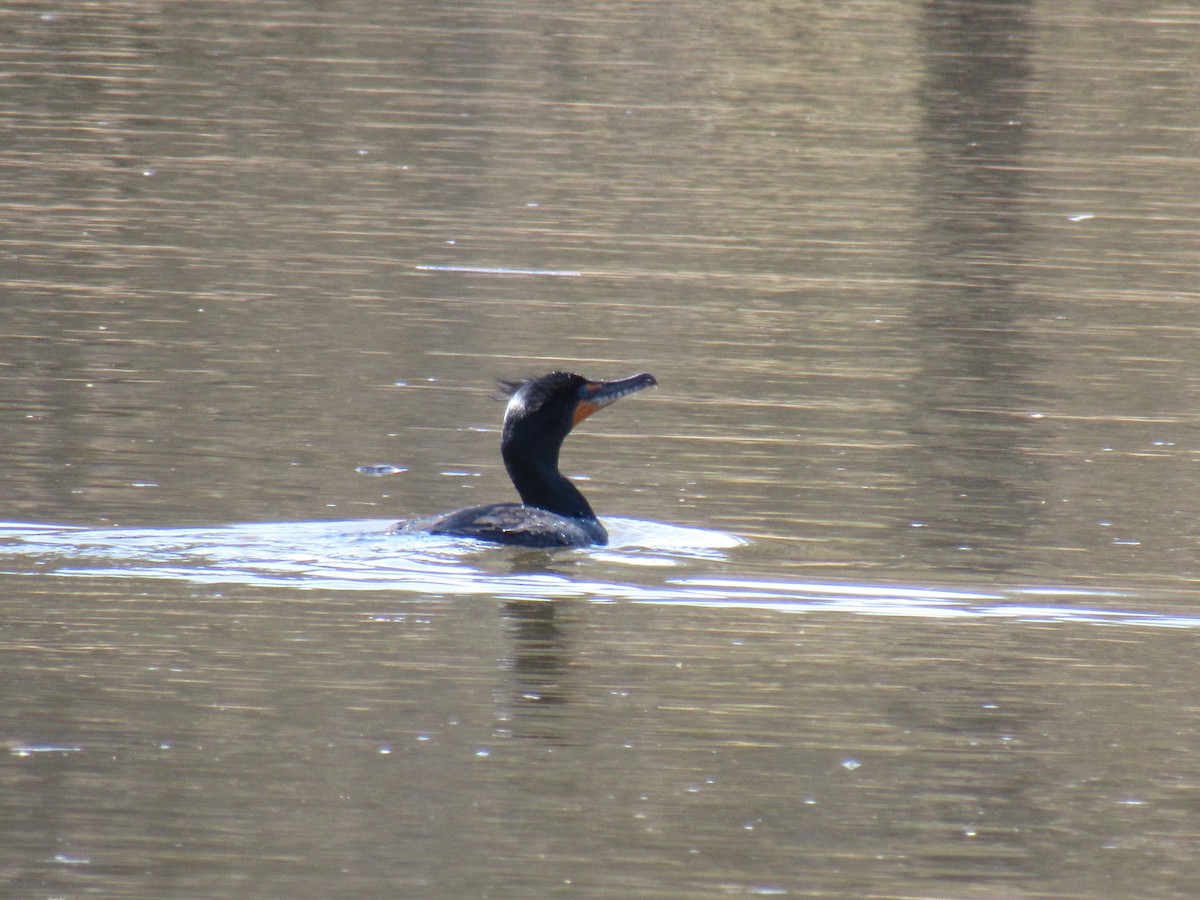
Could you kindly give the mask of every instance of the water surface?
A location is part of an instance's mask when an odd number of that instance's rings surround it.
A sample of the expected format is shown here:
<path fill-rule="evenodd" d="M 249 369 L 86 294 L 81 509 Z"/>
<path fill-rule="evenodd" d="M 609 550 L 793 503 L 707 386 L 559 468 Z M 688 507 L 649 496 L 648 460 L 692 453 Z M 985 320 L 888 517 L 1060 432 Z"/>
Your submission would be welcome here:
<path fill-rule="evenodd" d="M 15 896 L 693 897 L 698 896 L 1063 897 L 1196 895 L 1198 558 L 1196 238 L 1200 232 L 1200 17 L 1188 6 L 952 2 L 596 4 L 581 8 L 493 4 L 17 4 L 1 14 L 0 406 L 4 419 L 0 650 L 0 893 Z M 496 380 L 563 367 L 604 378 L 651 370 L 662 386 L 591 418 L 566 443 L 562 461 L 614 534 L 609 548 L 538 554 L 382 533 L 389 520 L 513 497 L 498 455 Z"/>

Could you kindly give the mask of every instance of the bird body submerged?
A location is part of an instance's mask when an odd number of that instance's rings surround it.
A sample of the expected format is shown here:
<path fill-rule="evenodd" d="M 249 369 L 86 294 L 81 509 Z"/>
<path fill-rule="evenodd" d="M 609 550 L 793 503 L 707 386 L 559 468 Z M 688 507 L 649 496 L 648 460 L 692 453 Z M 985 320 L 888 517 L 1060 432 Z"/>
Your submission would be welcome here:
<path fill-rule="evenodd" d="M 450 513 L 408 520 L 399 523 L 394 530 L 405 533 L 422 532 L 451 536 L 470 537 L 495 543 L 544 548 L 608 544 L 608 534 L 596 518 L 566 517 L 536 507 L 515 503 L 496 503 L 461 509 Z"/>
<path fill-rule="evenodd" d="M 539 378 L 505 385 L 512 392 L 505 413 L 500 447 L 507 471 L 523 503 L 497 503 L 461 509 L 450 513 L 400 521 L 392 530 L 403 533 L 422 532 L 479 539 L 496 543 L 538 547 L 605 545 L 609 536 L 580 491 L 559 471 L 558 458 L 562 443 L 575 424 L 623 396 L 658 384 L 648 372 L 617 381 L 590 381 L 574 373 L 554 372 Z"/>

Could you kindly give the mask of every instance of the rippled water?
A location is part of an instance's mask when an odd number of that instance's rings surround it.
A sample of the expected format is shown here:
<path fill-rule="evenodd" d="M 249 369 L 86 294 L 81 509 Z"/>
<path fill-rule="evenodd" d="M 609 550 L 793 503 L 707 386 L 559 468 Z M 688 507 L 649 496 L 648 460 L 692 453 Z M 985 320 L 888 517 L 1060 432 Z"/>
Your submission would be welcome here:
<path fill-rule="evenodd" d="M 555 896 L 1190 897 L 1195 895 L 1200 547 L 1196 238 L 1200 231 L 1200 17 L 1189 7 L 944 0 L 559 6 L 271 2 L 164 5 L 133 1 L 56 7 L 20 2 L 1 11 L 0 412 L 4 418 L 0 584 L 0 895 L 19 897 L 536 897 Z M 550 553 L 383 532 L 394 519 L 514 497 L 499 458 L 497 381 L 564 366 L 598 378 L 653 371 L 661 387 L 589 418 L 564 445 L 563 463 L 610 528 L 611 546 Z"/>
<path fill-rule="evenodd" d="M 892 616 L 988 618 L 1188 628 L 1200 627 L 1200 617 L 1150 609 L 1168 597 L 1064 587 L 993 587 L 988 591 L 877 584 L 798 582 L 676 573 L 677 568 L 705 571 L 704 562 L 728 561 L 728 552 L 747 543 L 734 535 L 628 519 L 608 519 L 612 534 L 609 546 L 579 551 L 496 548 L 463 539 L 386 533 L 391 520 L 343 522 L 281 523 L 183 529 L 86 529 L 0 523 L 0 555 L 9 571 L 77 577 L 164 578 L 201 584 L 258 586 L 341 591 L 365 590 L 445 597 L 469 596 L 531 602 L 579 599 L 595 602 L 617 601 L 803 613 L 824 612 Z M 666 577 L 653 581 L 645 577 L 645 569 L 664 570 Z"/>

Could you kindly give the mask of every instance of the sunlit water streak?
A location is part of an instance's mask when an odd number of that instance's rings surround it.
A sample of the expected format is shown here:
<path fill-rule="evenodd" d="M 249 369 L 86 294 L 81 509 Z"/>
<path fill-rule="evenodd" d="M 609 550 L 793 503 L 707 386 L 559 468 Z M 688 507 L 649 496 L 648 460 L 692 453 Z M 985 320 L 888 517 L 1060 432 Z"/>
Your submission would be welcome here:
<path fill-rule="evenodd" d="M 389 591 L 421 595 L 476 596 L 510 600 L 577 599 L 812 614 L 821 613 L 937 619 L 961 618 L 1200 629 L 1200 617 L 1136 609 L 1135 598 L 1118 592 L 1037 586 L 976 590 L 879 584 L 827 583 L 729 577 L 667 577 L 656 583 L 644 577 L 650 573 L 722 560 L 745 541 L 730 534 L 629 519 L 607 519 L 612 539 L 609 547 L 552 551 L 492 547 L 472 541 L 428 535 L 396 535 L 385 533 L 390 520 L 249 524 L 206 528 L 105 530 L 17 523 L 0 524 L 0 557 L 9 573 L 46 576 L 169 579 L 200 583 L 349 591 Z M 606 566 L 627 566 L 644 576 L 640 581 L 599 580 L 569 576 L 555 569 L 564 554 Z M 509 571 L 496 573 L 497 562 Z"/>
<path fill-rule="evenodd" d="M 506 275 L 547 276 L 554 277 L 582 277 L 582 271 L 497 267 L 450 265 L 415 265 L 416 270 L 423 271 L 473 274 Z"/>

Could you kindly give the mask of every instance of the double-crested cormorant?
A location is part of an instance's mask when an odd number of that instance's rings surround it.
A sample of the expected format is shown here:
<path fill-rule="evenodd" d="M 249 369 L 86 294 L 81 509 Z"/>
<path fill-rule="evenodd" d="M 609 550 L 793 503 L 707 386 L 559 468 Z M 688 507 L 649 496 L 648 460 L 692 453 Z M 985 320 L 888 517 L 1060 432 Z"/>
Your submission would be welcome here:
<path fill-rule="evenodd" d="M 494 542 L 535 547 L 606 545 L 609 537 L 582 493 L 558 470 L 560 446 L 574 426 L 598 410 L 631 393 L 657 385 L 655 377 L 647 373 L 613 381 L 592 381 L 573 373 L 558 371 L 521 382 L 504 383 L 511 395 L 504 414 L 501 447 L 505 467 L 523 503 L 499 503 L 465 508 L 447 514 L 400 521 L 393 530 L 399 533 L 423 532 L 473 538 Z"/>

